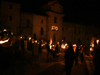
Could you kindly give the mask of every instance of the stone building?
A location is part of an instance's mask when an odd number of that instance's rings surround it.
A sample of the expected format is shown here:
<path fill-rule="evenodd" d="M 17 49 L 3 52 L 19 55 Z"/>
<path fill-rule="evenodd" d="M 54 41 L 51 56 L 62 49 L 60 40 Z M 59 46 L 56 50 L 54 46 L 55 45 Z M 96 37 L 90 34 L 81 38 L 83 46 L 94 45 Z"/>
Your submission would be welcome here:
<path fill-rule="evenodd" d="M 63 22 L 63 30 L 62 28 L 63 32 L 63 40 L 66 42 L 77 44 L 88 44 L 86 45 L 90 44 L 92 36 L 93 36 L 92 33 L 93 33 L 92 28 L 91 26 L 87 26 L 83 25 L 70 23 L 66 22 Z"/>
<path fill-rule="evenodd" d="M 1 26 L 9 31 L 14 32 L 12 33 L 17 34 L 19 33 L 24 36 L 25 34 L 28 38 L 30 36 L 36 38 L 34 39 L 52 40 L 54 42 L 59 41 L 60 43 L 63 39 L 66 42 L 81 44 L 89 44 L 93 35 L 93 30 L 95 31 L 96 29 L 92 26 L 88 26 L 77 24 L 70 23 L 66 22 L 63 22 L 63 18 L 64 16 L 63 12 L 63 8 L 61 4 L 56 0 L 49 2 L 45 4 L 38 8 L 38 12 L 42 12 L 41 13 L 37 13 L 33 12 L 32 13 L 26 12 L 22 12 L 20 9 L 20 4 L 11 2 L 3 1 L 1 1 L 0 16 L 0 25 L 1 23 L 0 27 L 1 29 Z"/>
<path fill-rule="evenodd" d="M 0 15 L 0 19 L 2 26 L 0 24 L 0 28 L 3 27 L 1 28 L 5 28 L 9 31 L 12 31 L 14 33 L 18 33 L 19 31 L 20 17 L 20 4 L 16 3 L 9 2 L 3 1 L 1 1 Z"/>

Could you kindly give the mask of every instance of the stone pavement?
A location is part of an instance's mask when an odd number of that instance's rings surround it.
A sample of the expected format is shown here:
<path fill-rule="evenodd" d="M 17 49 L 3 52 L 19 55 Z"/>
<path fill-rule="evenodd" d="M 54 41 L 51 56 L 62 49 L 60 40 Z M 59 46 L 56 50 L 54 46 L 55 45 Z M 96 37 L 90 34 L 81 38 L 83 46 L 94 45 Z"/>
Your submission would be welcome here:
<path fill-rule="evenodd" d="M 88 72 L 89 75 L 93 75 L 95 69 L 93 61 L 93 56 L 90 55 L 90 56 L 85 55 L 85 53 L 84 53 L 84 57 L 86 65 Z"/>
<path fill-rule="evenodd" d="M 54 60 L 52 59 L 48 62 L 46 62 L 46 53 L 47 53 L 45 49 L 44 49 L 41 55 L 39 56 L 38 61 L 34 62 L 36 61 L 30 62 L 31 59 L 30 58 L 32 53 L 30 52 L 32 51 L 26 51 L 26 58 L 28 59 L 24 59 L 24 63 L 23 61 L 19 61 L 15 62 L 20 64 L 16 64 L 10 67 L 6 72 L 7 73 L 1 74 L 4 75 L 65 75 L 64 71 L 63 73 L 64 63 L 64 51 L 62 51 L 60 56 L 58 60 Z M 73 64 L 73 66 L 72 70 L 71 75 L 87 75 L 88 74 L 87 71 L 85 62 L 81 63 L 80 60 L 80 58 L 78 62 L 80 63 L 77 65 Z"/>
<path fill-rule="evenodd" d="M 38 60 L 37 64 L 33 65 L 34 66 L 28 65 L 25 70 L 25 75 L 65 75 L 64 71 L 63 73 L 64 63 L 64 58 L 63 60 L 64 56 L 64 55 L 62 52 L 61 55 L 58 60 L 52 60 L 48 62 L 46 62 L 46 50 L 44 50 L 40 58 L 39 57 L 39 62 Z M 80 60 L 80 58 L 78 62 L 80 64 L 77 65 L 73 64 L 73 66 L 72 70 L 71 75 L 88 75 L 88 74 L 85 62 L 81 63 Z"/>

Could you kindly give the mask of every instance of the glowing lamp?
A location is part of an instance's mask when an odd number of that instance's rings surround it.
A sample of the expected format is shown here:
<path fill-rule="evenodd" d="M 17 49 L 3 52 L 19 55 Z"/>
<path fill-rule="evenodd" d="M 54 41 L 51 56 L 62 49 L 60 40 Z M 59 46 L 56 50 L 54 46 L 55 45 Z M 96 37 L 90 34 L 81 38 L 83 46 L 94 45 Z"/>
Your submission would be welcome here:
<path fill-rule="evenodd" d="M 52 26 L 51 30 L 56 30 L 57 32 L 58 28 L 57 26 L 56 26 Z"/>
<path fill-rule="evenodd" d="M 35 43 L 37 43 L 37 40 L 35 40 Z"/>
<path fill-rule="evenodd" d="M 29 40 L 31 40 L 31 37 L 29 37 Z"/>
<path fill-rule="evenodd" d="M 65 45 L 63 44 L 62 43 L 61 48 L 65 49 Z"/>
<path fill-rule="evenodd" d="M 53 45 L 52 45 L 53 47 L 55 46 Z"/>
<path fill-rule="evenodd" d="M 90 48 L 90 51 L 92 51 L 92 48 Z"/>
<path fill-rule="evenodd" d="M 22 36 L 19 38 L 22 39 Z"/>
<path fill-rule="evenodd" d="M 3 31 L 7 31 L 5 28 Z"/>
<path fill-rule="evenodd" d="M 75 44 L 73 44 L 73 47 L 77 45 Z"/>
<path fill-rule="evenodd" d="M 99 43 L 99 40 L 96 40 L 97 44 Z"/>
<path fill-rule="evenodd" d="M 67 43 L 64 45 L 67 46 Z"/>
<path fill-rule="evenodd" d="M 94 44 L 92 44 L 92 47 L 94 47 Z"/>

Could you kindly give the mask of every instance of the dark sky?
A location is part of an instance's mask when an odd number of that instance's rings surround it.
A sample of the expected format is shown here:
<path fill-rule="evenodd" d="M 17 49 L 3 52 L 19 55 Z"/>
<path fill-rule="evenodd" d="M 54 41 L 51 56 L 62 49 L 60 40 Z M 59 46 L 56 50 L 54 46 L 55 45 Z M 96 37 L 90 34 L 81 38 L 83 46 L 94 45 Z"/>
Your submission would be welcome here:
<path fill-rule="evenodd" d="M 100 1 L 98 0 L 57 0 L 63 7 L 64 15 L 65 13 L 64 21 L 75 23 L 86 24 L 99 24 L 100 18 L 100 7 L 99 9 L 100 5 Z M 14 0 L 21 3 L 22 4 L 21 7 L 22 9 L 27 10 L 25 9 L 32 10 L 37 7 L 42 5 L 50 1 L 53 1 L 51 0 L 35 0 L 37 1 L 33 0 Z"/>

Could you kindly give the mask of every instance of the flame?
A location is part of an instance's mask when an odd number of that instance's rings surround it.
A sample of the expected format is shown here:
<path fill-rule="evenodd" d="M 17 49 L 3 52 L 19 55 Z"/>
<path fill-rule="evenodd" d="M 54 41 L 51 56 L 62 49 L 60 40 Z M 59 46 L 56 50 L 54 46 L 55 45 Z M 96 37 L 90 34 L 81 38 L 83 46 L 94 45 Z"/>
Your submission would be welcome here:
<path fill-rule="evenodd" d="M 52 39 L 50 39 L 50 50 L 52 48 L 51 43 L 52 45 Z"/>
<path fill-rule="evenodd" d="M 3 44 L 9 41 L 9 37 L 8 39 L 3 41 L 1 39 L 0 44 Z"/>

